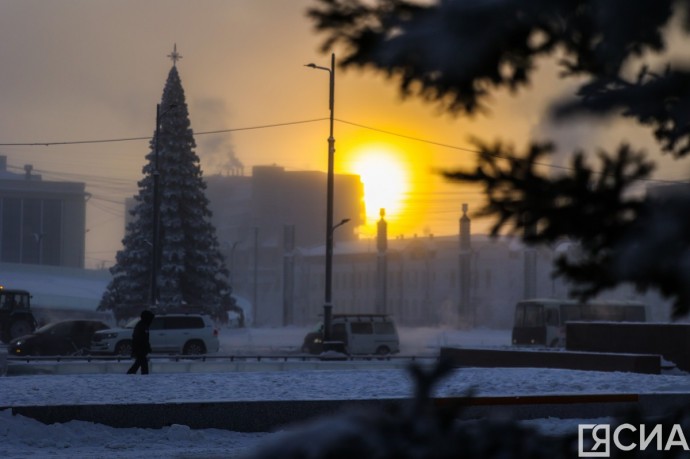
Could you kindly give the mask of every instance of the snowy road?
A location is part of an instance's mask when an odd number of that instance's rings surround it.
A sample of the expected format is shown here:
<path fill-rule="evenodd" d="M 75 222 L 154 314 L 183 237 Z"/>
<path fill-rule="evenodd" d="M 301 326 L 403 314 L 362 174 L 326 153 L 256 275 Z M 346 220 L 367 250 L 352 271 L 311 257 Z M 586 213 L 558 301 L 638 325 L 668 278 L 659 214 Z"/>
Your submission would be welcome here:
<path fill-rule="evenodd" d="M 116 374 L 86 375 L 53 375 L 0 377 L 0 406 L 126 403 L 245 400 L 293 400 L 341 398 L 408 397 L 413 389 L 411 379 L 404 370 L 383 369 L 364 371 L 341 370 L 297 371 L 203 374 L 152 374 L 147 376 Z M 77 421 L 47 426 L 21 416 L 11 416 L 9 410 L 0 411 L 0 457 L 13 458 L 37 457 L 74 458 L 203 458 L 238 457 L 277 434 L 261 433 L 250 434 L 213 429 L 193 430 L 183 425 L 174 425 L 160 429 L 120 429 L 87 422 Z M 540 369 L 481 369 L 469 368 L 456 371 L 440 384 L 436 395 L 462 395 L 471 387 L 476 388 L 479 395 L 578 393 L 629 393 L 690 392 L 690 379 L 685 375 L 652 375 Z M 550 433 L 577 432 L 577 423 L 594 420 L 562 419 L 551 418 L 524 422 Z"/>
<path fill-rule="evenodd" d="M 387 369 L 349 370 L 345 367 L 341 370 L 257 371 L 238 373 L 154 373 L 145 378 L 115 374 L 47 375 L 0 377 L 0 406 L 95 403 L 158 403 L 178 401 L 206 401 L 393 398 L 410 396 L 412 390 L 411 381 L 405 369 Z M 472 388 L 480 395 L 615 393 L 690 392 L 690 380 L 685 373 L 678 375 L 653 375 L 549 369 L 490 368 L 469 368 L 454 371 L 438 388 L 438 396 L 462 395 Z M 428 354 L 445 345 L 472 346 L 505 346 L 510 336 L 506 330 L 482 330 L 460 331 L 436 329 L 402 329 L 400 333 L 402 352 Z M 221 330 L 221 352 L 249 353 L 259 351 L 280 351 L 300 343 L 306 329 L 297 327 L 278 329 Z"/>
<path fill-rule="evenodd" d="M 313 370 L 235 373 L 156 373 L 146 376 L 115 374 L 45 375 L 0 377 L 0 406 L 83 404 L 192 402 L 197 401 L 341 399 L 410 397 L 413 383 L 405 370 L 388 368 L 377 370 Z M 46 426 L 21 416 L 12 416 L 7 410 L 0 412 L 0 457 L 15 458 L 37 457 L 76 458 L 204 458 L 237 457 L 275 434 L 245 434 L 214 429 L 192 430 L 185 426 L 175 425 L 161 429 L 119 429 L 78 421 Z M 506 369 L 468 368 L 455 371 L 439 385 L 436 396 L 461 396 L 473 387 L 478 395 L 617 393 L 690 393 L 690 379 L 687 374 L 662 375 L 542 369 Z M 500 346 L 505 344 L 506 332 L 482 331 L 455 333 L 436 330 L 412 330 L 400 335 L 404 349 L 410 353 L 421 350 L 432 352 L 441 345 L 469 345 Z M 259 348 L 278 350 L 291 346 L 303 336 L 303 329 L 282 330 L 243 330 L 224 334 L 222 341 L 227 350 L 254 352 Z M 528 422 L 551 433 L 576 431 L 579 420 L 542 419 Z"/>
<path fill-rule="evenodd" d="M 196 373 L 152 374 L 145 377 L 119 374 L 43 375 L 0 377 L 0 406 L 68 404 L 151 403 L 194 401 L 232 401 L 389 398 L 407 397 L 412 394 L 412 382 L 406 371 L 401 369 L 383 369 L 379 370 L 312 370 L 265 372 Z M 685 375 L 657 375 L 548 369 L 500 368 L 469 368 L 456 370 L 439 385 L 436 396 L 459 396 L 474 388 L 477 395 L 519 395 L 550 394 L 690 392 L 690 379 Z"/>

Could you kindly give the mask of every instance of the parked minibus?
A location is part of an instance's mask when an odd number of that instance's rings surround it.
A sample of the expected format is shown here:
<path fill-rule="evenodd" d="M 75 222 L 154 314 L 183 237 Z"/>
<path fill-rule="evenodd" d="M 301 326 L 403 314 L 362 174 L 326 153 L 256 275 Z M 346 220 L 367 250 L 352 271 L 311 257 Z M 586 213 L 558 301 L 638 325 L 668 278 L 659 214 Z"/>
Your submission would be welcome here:
<path fill-rule="evenodd" d="M 645 322 L 647 318 L 647 309 L 644 304 L 636 301 L 610 300 L 591 301 L 583 303 L 573 300 L 547 299 L 526 299 L 518 302 L 515 307 L 515 316 L 512 334 L 512 345 L 539 345 L 553 347 L 564 347 L 566 338 L 566 321 L 604 321 L 627 322 Z"/>

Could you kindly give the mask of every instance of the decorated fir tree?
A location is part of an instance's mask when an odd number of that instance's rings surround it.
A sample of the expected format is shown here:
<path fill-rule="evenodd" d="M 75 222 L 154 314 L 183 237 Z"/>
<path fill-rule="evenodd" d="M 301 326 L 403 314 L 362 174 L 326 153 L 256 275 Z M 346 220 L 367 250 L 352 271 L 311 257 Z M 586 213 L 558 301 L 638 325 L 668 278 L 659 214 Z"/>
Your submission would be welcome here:
<path fill-rule="evenodd" d="M 176 65 L 179 55 L 172 52 L 173 66 L 169 72 L 156 118 L 159 125 L 152 138 L 146 164 L 143 168 L 144 177 L 140 182 L 136 205 L 132 211 L 133 218 L 127 229 L 123 241 L 124 249 L 117 253 L 116 264 L 110 269 L 113 277 L 103 296 L 99 309 L 113 311 L 118 318 L 132 315 L 155 302 L 159 312 L 199 308 L 218 317 L 233 303 L 224 260 L 220 251 L 215 229 L 211 222 L 199 158 L 194 151 L 195 143 L 184 92 Z M 159 236 L 154 244 L 154 173 L 158 163 Z M 154 245 L 158 247 L 155 289 L 151 289 Z"/>

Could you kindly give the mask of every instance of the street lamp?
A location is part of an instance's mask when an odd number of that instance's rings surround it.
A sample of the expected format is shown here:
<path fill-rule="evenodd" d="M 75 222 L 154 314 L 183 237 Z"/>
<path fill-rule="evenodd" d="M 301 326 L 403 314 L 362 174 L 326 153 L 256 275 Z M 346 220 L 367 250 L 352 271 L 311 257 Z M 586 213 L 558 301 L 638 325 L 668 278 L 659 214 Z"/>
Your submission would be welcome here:
<path fill-rule="evenodd" d="M 174 104 L 169 105 L 167 109 L 161 113 L 160 108 L 160 103 L 156 105 L 156 126 L 154 138 L 154 168 L 152 172 L 153 182 L 153 200 L 152 205 L 153 209 L 152 216 L 152 242 L 151 271 L 150 294 L 150 303 L 152 307 L 155 307 L 158 301 L 158 289 L 157 285 L 159 253 L 160 249 L 160 232 L 159 228 L 160 224 L 160 202 L 159 181 L 160 177 L 159 166 L 159 142 L 160 126 L 162 117 L 178 106 Z"/>
<path fill-rule="evenodd" d="M 334 146 L 335 140 L 333 135 L 334 115 L 334 94 L 335 72 L 335 56 L 332 52 L 331 59 L 331 67 L 329 68 L 316 65 L 312 63 L 304 65 L 311 68 L 322 70 L 329 72 L 329 98 L 330 120 L 330 127 L 328 144 L 327 197 L 326 220 L 326 243 L 325 266 L 325 289 L 324 312 L 324 342 L 328 342 L 331 338 L 332 288 L 332 266 L 333 244 L 333 205 L 334 171 L 334 156 L 335 150 Z"/>
<path fill-rule="evenodd" d="M 351 220 L 348 218 L 344 218 L 346 219 L 342 219 L 337 225 L 333 226 L 331 232 L 333 232 L 339 227 L 349 222 Z"/>

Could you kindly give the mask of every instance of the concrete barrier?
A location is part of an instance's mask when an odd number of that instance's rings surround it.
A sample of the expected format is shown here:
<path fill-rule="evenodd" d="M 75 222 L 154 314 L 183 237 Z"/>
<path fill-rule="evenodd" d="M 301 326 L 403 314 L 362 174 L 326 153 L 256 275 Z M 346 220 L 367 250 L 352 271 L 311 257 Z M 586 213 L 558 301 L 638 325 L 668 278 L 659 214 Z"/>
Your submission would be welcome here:
<path fill-rule="evenodd" d="M 657 354 L 672 362 L 680 369 L 684 371 L 690 371 L 690 324 L 684 323 L 643 323 L 621 322 L 567 322 L 566 327 L 566 349 L 579 352 L 646 354 Z"/>
<path fill-rule="evenodd" d="M 440 357 L 449 361 L 456 367 L 511 367 L 556 368 L 595 371 L 610 371 L 631 372 L 651 374 L 661 374 L 661 360 L 660 355 L 604 353 L 560 351 L 519 350 L 473 349 L 441 347 Z"/>

